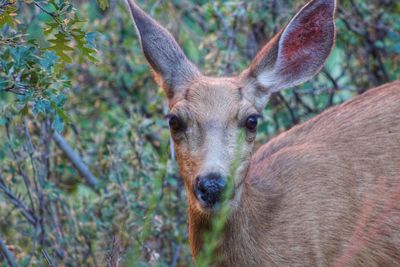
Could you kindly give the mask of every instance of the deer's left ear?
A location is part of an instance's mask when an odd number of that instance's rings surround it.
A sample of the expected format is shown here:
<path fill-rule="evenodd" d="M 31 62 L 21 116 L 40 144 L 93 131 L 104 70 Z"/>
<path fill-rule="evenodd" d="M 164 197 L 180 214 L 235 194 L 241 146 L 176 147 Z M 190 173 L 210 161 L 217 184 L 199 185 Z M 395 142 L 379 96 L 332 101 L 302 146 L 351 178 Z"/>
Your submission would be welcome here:
<path fill-rule="evenodd" d="M 142 47 L 145 56 L 153 70 L 155 75 L 155 79 L 164 90 L 169 100 L 172 101 L 182 95 L 186 89 L 186 86 L 192 82 L 200 73 L 195 65 L 190 62 L 172 35 L 162 26 L 148 15 L 136 4 L 134 0 L 126 0 L 134 22 Z"/>
<path fill-rule="evenodd" d="M 262 91 L 264 92 L 252 92 L 253 95 L 268 94 L 305 82 L 311 78 L 320 71 L 329 55 L 334 43 L 335 37 L 335 25 L 334 21 L 336 5 L 336 0 L 312 0 L 301 9 L 283 30 L 282 30 L 266 45 L 262 49 L 257 55 L 248 69 L 242 75 L 256 85 L 254 90 Z"/>

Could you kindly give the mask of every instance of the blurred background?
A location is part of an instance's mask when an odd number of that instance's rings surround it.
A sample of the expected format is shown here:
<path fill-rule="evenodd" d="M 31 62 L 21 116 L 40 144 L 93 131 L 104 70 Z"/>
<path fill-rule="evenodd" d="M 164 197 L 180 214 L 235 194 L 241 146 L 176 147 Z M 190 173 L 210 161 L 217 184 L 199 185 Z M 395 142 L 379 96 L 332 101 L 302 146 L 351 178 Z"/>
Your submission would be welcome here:
<path fill-rule="evenodd" d="M 191 266 L 191 259 L 187 235 L 186 197 L 171 147 L 167 122 L 163 119 L 167 109 L 162 92 L 154 82 L 144 58 L 124 1 L 107 0 L 91 1 L 51 0 L 46 1 L 20 0 L 0 0 L 0 266 Z M 313 80 L 302 85 L 273 95 L 258 131 L 257 144 L 263 144 L 278 134 L 368 89 L 399 78 L 400 74 L 400 2 L 388 0 L 339 0 L 336 24 L 338 32 L 336 46 L 323 70 Z M 256 53 L 303 5 L 305 1 L 256 0 L 252 1 L 196 0 L 146 0 L 137 3 L 172 32 L 188 56 L 206 75 L 235 75 L 247 67 Z"/>

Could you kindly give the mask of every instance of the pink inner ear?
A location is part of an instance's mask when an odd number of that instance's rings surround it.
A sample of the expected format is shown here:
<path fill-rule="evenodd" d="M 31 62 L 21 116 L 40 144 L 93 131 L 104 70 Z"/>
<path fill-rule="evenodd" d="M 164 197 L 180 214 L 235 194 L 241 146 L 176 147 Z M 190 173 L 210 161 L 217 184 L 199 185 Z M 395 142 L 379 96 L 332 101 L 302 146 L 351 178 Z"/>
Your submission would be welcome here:
<path fill-rule="evenodd" d="M 332 19 L 332 8 L 326 4 L 322 4 L 310 11 L 306 12 L 306 14 L 301 14 L 288 25 L 288 31 L 285 35 L 282 43 L 281 52 L 282 59 L 286 62 L 291 64 L 295 61 L 307 59 L 304 57 L 310 56 L 312 57 L 313 52 L 317 52 L 320 47 L 323 49 L 324 43 L 329 42 L 329 35 L 327 32 L 327 27 Z"/>

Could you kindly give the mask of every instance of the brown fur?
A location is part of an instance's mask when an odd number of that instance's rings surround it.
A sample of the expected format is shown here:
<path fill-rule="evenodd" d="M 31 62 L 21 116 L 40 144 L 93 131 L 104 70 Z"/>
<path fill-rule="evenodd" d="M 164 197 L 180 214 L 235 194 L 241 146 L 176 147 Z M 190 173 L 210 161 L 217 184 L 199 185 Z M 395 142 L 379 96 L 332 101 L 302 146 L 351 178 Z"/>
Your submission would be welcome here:
<path fill-rule="evenodd" d="M 372 90 L 346 103 L 328 110 L 315 118 L 280 135 L 259 149 L 252 158 L 249 171 L 246 175 L 244 189 L 239 207 L 234 211 L 227 225 L 220 252 L 225 259 L 220 266 L 334 266 L 399 266 L 400 260 L 400 80 Z M 190 211 L 190 238 L 195 241 L 203 232 L 208 220 Z M 192 242 L 192 250 L 195 256 L 201 247 L 200 242 Z"/>
<path fill-rule="evenodd" d="M 215 172 L 222 177 L 233 177 L 234 195 L 229 204 L 231 211 L 218 252 L 222 259 L 221 266 L 400 266 L 400 153 L 400 81 L 374 89 L 340 106 L 332 108 L 317 117 L 278 136 L 252 154 L 255 134 L 244 126 L 248 117 L 262 111 L 271 93 L 308 80 L 321 69 L 331 50 L 335 37 L 334 14 L 336 7 L 336 0 L 312 0 L 260 51 L 249 68 L 236 78 L 214 78 L 203 76 L 186 57 L 170 34 L 140 9 L 132 0 L 127 0 L 138 31 L 145 54 L 168 98 L 171 116 L 178 118 L 182 126 L 180 131 L 171 131 L 181 173 L 185 184 L 189 205 L 189 236 L 193 257 L 197 256 L 203 245 L 202 238 L 209 227 L 215 211 L 201 205 L 194 194 L 195 178 Z M 240 150 L 240 164 L 232 176 L 231 169 Z M 238 139 L 244 132 L 244 140 Z"/>

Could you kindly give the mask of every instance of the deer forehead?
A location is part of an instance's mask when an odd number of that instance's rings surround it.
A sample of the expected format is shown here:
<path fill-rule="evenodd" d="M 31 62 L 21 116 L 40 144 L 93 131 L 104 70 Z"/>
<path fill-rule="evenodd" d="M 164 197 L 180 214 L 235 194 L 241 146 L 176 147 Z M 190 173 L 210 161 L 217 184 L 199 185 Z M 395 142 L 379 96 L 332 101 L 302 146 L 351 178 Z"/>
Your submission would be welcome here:
<path fill-rule="evenodd" d="M 244 109 L 248 109 L 249 108 L 243 98 L 240 85 L 234 79 L 226 78 L 207 78 L 195 83 L 193 83 L 191 87 L 186 90 L 185 94 L 185 98 L 182 104 L 189 115 L 189 117 L 195 120 L 199 123 L 213 125 L 221 123 L 226 123 L 237 120 Z"/>

